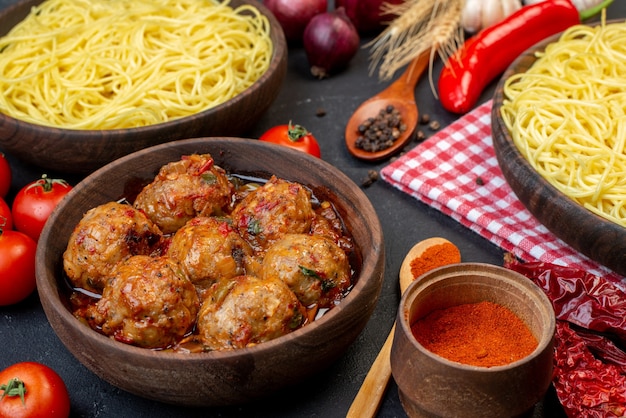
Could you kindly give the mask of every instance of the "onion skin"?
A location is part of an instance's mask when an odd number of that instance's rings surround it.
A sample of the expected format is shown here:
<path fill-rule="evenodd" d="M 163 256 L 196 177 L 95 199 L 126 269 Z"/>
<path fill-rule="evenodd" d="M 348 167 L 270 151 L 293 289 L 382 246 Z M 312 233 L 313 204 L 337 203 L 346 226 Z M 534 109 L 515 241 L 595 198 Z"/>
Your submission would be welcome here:
<path fill-rule="evenodd" d="M 344 8 L 340 7 L 335 10 L 319 14 L 313 17 L 305 29 L 303 37 L 303 44 L 310 66 L 311 74 L 317 78 L 322 79 L 345 68 L 358 51 L 360 43 L 360 37 L 355 27 L 345 13 Z"/>
<path fill-rule="evenodd" d="M 303 34 L 306 26 L 312 18 L 316 15 L 327 11 L 328 5 L 327 0 L 265 0 L 264 4 L 274 15 L 279 22 L 282 28 L 288 42 L 293 43 L 298 43 L 302 41 Z"/>
<path fill-rule="evenodd" d="M 402 4 L 406 0 L 335 0 L 335 8 L 343 7 L 346 13 L 360 34 L 366 34 L 378 32 L 382 29 L 396 17 L 395 15 L 381 14 L 381 6 L 386 3 L 391 4 Z"/>

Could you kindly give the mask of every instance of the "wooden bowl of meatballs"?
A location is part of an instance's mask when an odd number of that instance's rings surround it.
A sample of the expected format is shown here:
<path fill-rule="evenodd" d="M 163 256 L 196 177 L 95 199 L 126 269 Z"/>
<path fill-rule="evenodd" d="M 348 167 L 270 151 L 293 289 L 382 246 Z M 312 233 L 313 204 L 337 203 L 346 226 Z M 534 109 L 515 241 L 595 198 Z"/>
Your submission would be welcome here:
<path fill-rule="evenodd" d="M 5 97 L 0 102 L 0 149 L 38 167 L 62 172 L 89 173 L 116 159 L 141 149 L 169 141 L 206 136 L 245 136 L 276 99 L 287 71 L 287 44 L 280 24 L 262 2 L 254 0 L 231 0 L 227 7 L 184 0 L 126 2 L 112 3 L 101 0 L 85 2 L 69 7 L 53 5 L 54 0 L 21 0 L 0 11 L 0 89 Z"/>
<path fill-rule="evenodd" d="M 36 266 L 38 290 L 46 316 L 59 338 L 79 361 L 98 376 L 121 389 L 154 400 L 188 406 L 213 406 L 239 404 L 263 397 L 301 381 L 330 365 L 351 345 L 369 320 L 379 297 L 384 274 L 384 243 L 380 224 L 373 207 L 361 189 L 337 169 L 322 160 L 286 147 L 242 138 L 198 138 L 162 144 L 130 154 L 99 169 L 78 184 L 53 212 L 39 240 Z M 171 385 L 170 382 L 194 382 L 188 385 Z"/>

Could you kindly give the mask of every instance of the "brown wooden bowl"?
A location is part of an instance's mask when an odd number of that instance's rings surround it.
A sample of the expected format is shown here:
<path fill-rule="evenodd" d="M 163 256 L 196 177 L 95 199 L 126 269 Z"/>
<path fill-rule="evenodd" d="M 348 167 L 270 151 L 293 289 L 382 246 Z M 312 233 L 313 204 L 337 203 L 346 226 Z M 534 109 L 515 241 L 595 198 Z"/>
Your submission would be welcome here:
<path fill-rule="evenodd" d="M 233 138 L 201 138 L 171 142 L 145 149 L 119 159 L 94 172 L 76 186 L 54 211 L 49 219 L 39 240 L 36 266 L 39 297 L 51 326 L 70 352 L 85 366 L 103 379 L 120 388 L 146 398 L 182 405 L 212 406 L 241 403 L 255 399 L 302 380 L 328 366 L 342 354 L 361 332 L 373 311 L 378 299 L 384 275 L 384 242 L 380 223 L 371 203 L 359 187 L 335 167 L 319 159 L 289 148 L 254 140 Z M 62 256 L 73 228 L 89 208 L 129 195 L 129 190 L 152 180 L 162 165 L 191 153 L 210 153 L 218 165 L 231 172 L 266 177 L 271 174 L 309 186 L 317 196 L 331 201 L 336 207 L 356 245 L 357 251 L 355 286 L 339 305 L 314 322 L 283 337 L 249 348 L 230 351 L 187 354 L 172 352 L 160 352 L 123 344 L 98 333 L 77 320 L 68 309 L 67 287 L 62 278 Z"/>
<path fill-rule="evenodd" d="M 506 180 L 519 199 L 532 214 L 555 235 L 581 253 L 622 275 L 626 275 L 626 228 L 605 219 L 591 212 L 559 191 L 540 175 L 535 170 L 518 150 L 500 114 L 500 108 L 504 98 L 503 87 L 506 80 L 514 74 L 526 71 L 536 61 L 535 52 L 544 49 L 550 43 L 559 39 L 557 35 L 546 39 L 525 52 L 506 70 L 498 84 L 494 94 L 491 118 L 493 143 L 498 162 Z"/>
<path fill-rule="evenodd" d="M 252 4 L 269 19 L 271 26 L 271 37 L 274 47 L 271 63 L 266 73 L 249 88 L 232 99 L 217 106 L 194 115 L 150 126 L 127 129 L 99 130 L 79 130 L 55 128 L 25 122 L 0 113 L 0 148 L 24 161 L 43 168 L 65 172 L 88 173 L 122 156 L 147 147 L 174 140 L 207 136 L 239 136 L 245 134 L 266 111 L 278 95 L 287 70 L 287 45 L 282 28 L 271 12 L 260 2 L 253 0 L 232 0 L 230 5 Z M 25 18 L 32 6 L 39 4 L 43 0 L 22 0 L 0 11 L 0 35 L 4 35 L 13 27 Z"/>
<path fill-rule="evenodd" d="M 542 290 L 526 277 L 505 268 L 481 263 L 459 263 L 432 270 L 419 277 L 408 287 L 400 302 L 391 354 L 391 364 L 393 376 L 397 383 L 402 404 L 409 417 L 506 417 L 525 416 L 544 396 L 552 380 L 554 335 L 556 319 L 551 303 Z M 433 353 L 420 344 L 412 333 L 411 327 L 414 322 L 435 310 L 480 301 L 489 301 L 506 307 L 524 321 L 538 341 L 538 347 L 525 358 L 502 366 L 480 367 L 454 362 Z"/>

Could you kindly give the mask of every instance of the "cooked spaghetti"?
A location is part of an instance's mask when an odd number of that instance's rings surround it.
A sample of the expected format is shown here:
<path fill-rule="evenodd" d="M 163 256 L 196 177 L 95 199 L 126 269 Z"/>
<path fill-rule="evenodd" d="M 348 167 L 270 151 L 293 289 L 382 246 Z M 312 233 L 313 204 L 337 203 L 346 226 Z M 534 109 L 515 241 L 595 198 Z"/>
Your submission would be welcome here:
<path fill-rule="evenodd" d="M 269 21 L 254 6 L 244 5 L 232 8 L 228 1 L 198 0 L 47 0 L 32 9 L 29 15 L 0 40 L 0 111 L 14 118 L 37 124 L 73 129 L 111 129 L 137 127 L 159 123 L 197 113 L 225 102 L 251 86 L 268 69 L 273 49 Z"/>
<path fill-rule="evenodd" d="M 603 23 L 597 26 L 577 25 L 565 31 L 557 41 L 548 45 L 528 71 L 509 77 L 504 86 L 505 99 L 501 109 L 501 113 L 517 147 L 538 173 L 560 191 L 589 210 L 613 222 L 626 227 L 626 23 Z"/>

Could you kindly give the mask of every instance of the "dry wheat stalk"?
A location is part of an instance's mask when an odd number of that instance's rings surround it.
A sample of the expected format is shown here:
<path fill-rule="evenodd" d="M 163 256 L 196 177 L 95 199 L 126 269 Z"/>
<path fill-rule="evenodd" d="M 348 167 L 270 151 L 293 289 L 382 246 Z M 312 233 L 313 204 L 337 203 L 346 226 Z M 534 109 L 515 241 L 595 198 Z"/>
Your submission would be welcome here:
<path fill-rule="evenodd" d="M 397 17 L 376 37 L 367 46 L 371 48 L 371 56 L 370 73 L 379 65 L 379 79 L 384 80 L 391 79 L 397 70 L 403 67 L 426 50 L 431 50 L 431 62 L 429 73 L 432 86 L 432 64 L 437 54 L 445 62 L 458 48 L 464 41 L 462 29 L 460 25 L 461 12 L 464 4 L 464 0 L 407 0 L 400 4 L 384 4 L 384 12 Z"/>

